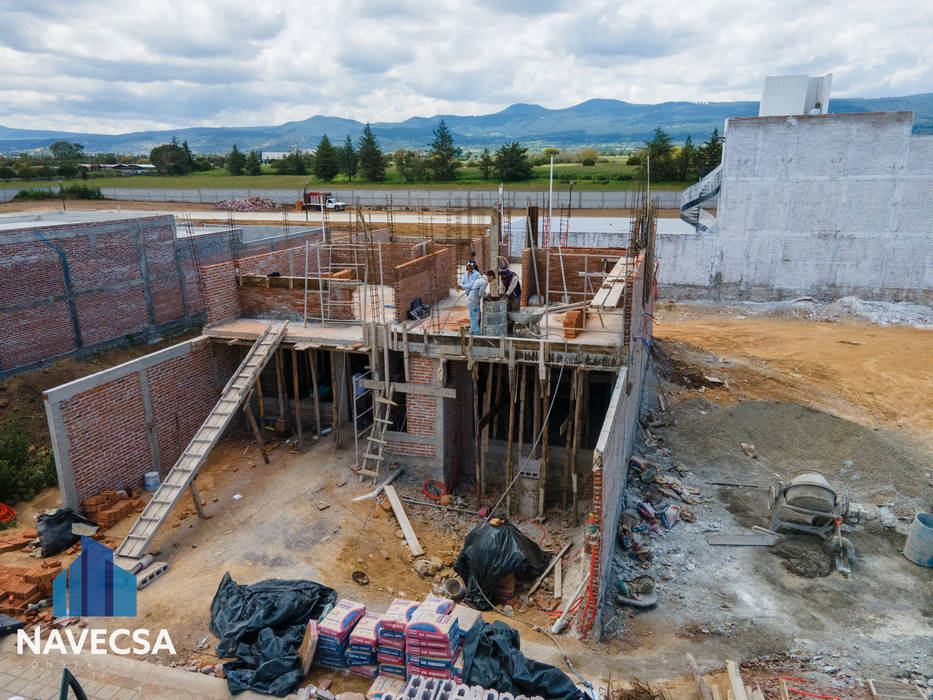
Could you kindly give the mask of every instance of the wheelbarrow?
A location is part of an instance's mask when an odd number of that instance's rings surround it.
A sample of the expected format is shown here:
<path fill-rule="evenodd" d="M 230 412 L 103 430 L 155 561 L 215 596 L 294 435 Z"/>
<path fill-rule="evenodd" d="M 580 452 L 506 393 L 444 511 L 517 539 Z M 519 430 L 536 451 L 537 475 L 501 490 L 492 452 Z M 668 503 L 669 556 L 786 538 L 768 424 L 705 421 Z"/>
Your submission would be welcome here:
<path fill-rule="evenodd" d="M 507 312 L 507 318 L 509 322 L 513 324 L 515 335 L 527 335 L 533 337 L 541 337 L 540 320 L 546 314 L 546 309 L 534 310 L 534 311 L 526 309 L 518 311 L 511 311 Z"/>

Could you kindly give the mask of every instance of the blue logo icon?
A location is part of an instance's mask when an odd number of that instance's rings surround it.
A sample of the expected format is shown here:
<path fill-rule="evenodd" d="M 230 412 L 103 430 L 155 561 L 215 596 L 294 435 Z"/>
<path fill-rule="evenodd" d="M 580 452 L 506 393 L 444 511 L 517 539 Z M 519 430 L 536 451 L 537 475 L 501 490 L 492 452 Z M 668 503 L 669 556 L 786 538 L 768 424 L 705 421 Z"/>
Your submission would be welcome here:
<path fill-rule="evenodd" d="M 58 574 L 53 583 L 53 614 L 57 617 L 75 616 L 96 617 L 108 617 L 112 616 L 127 617 L 136 615 L 136 603 L 137 583 L 136 576 L 113 564 L 113 550 L 86 536 L 81 536 L 81 554 L 67 569 Z"/>

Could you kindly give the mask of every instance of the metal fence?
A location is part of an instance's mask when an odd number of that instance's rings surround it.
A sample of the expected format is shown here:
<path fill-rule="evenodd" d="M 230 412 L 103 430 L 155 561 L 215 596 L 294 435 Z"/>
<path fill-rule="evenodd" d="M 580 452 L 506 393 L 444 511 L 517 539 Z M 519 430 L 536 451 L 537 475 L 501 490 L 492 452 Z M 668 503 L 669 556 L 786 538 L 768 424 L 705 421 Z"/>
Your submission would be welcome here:
<path fill-rule="evenodd" d="M 496 206 L 498 195 L 496 190 L 368 189 L 330 189 L 336 198 L 352 206 L 358 204 L 369 207 L 391 207 L 398 210 L 427 208 L 440 209 L 449 207 L 460 208 L 472 207 L 479 208 Z M 257 196 L 274 200 L 282 204 L 292 204 L 301 199 L 302 189 L 197 189 L 101 188 L 102 195 L 110 199 L 162 202 L 215 203 L 222 200 L 234 200 Z M 641 197 L 640 191 L 578 191 L 573 193 L 572 208 L 631 208 L 637 205 Z M 524 207 L 530 205 L 547 206 L 548 191 L 515 191 L 505 190 L 504 196 L 506 207 Z M 682 192 L 678 190 L 657 190 L 651 193 L 652 200 L 661 208 L 679 208 Z M 554 191 L 553 206 L 557 217 L 557 210 L 567 208 L 570 195 L 568 191 Z M 0 189 L 0 202 L 10 201 L 20 189 Z"/>

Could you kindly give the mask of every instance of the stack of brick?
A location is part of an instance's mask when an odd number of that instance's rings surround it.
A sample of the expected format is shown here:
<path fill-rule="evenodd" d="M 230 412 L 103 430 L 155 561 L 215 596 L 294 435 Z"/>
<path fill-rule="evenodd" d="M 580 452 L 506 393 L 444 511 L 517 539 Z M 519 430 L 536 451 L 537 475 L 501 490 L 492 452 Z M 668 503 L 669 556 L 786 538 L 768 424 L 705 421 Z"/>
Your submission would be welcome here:
<path fill-rule="evenodd" d="M 3 553 L 25 548 L 30 542 L 38 536 L 37 531 L 31 527 L 18 532 L 0 535 L 0 553 Z"/>
<path fill-rule="evenodd" d="M 563 322 L 564 339 L 572 339 L 578 336 L 584 325 L 585 313 L 583 309 L 576 309 L 566 312 Z"/>
<path fill-rule="evenodd" d="M 33 571 L 15 567 L 0 567 L 0 613 L 19 615 L 25 614 L 28 604 L 37 602 L 43 598 L 43 591 L 39 584 L 27 581 L 24 574 L 28 571 Z"/>
<path fill-rule="evenodd" d="M 53 582 L 62 569 L 62 563 L 56 559 L 43 562 L 40 566 L 30 569 L 24 571 L 23 576 L 26 582 L 39 586 L 42 595 L 47 597 L 52 594 L 53 586 Z"/>
<path fill-rule="evenodd" d="M 136 509 L 139 504 L 138 499 L 132 499 L 116 491 L 105 491 L 87 498 L 83 502 L 83 507 L 87 517 L 96 522 L 101 529 L 109 529 Z"/>

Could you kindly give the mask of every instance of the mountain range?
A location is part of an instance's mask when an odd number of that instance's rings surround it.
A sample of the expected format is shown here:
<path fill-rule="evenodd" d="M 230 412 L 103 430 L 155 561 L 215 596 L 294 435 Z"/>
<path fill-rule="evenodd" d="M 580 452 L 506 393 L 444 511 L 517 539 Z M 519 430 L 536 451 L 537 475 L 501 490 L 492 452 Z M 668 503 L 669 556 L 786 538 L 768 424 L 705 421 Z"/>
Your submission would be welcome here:
<path fill-rule="evenodd" d="M 425 149 L 432 141 L 432 132 L 441 118 L 445 120 L 457 146 L 471 150 L 488 147 L 492 150 L 507 142 L 518 141 L 532 149 L 547 147 L 576 148 L 591 146 L 602 149 L 637 144 L 650 137 L 655 127 L 660 126 L 679 144 L 689 135 L 697 142 L 705 140 L 715 127 L 721 131 L 726 117 L 756 116 L 759 102 L 668 102 L 654 105 L 629 103 L 610 99 L 593 99 L 568 108 L 550 109 L 534 104 L 515 104 L 497 113 L 475 116 L 441 115 L 430 117 L 413 117 L 400 122 L 376 122 L 370 127 L 385 152 L 400 148 Z M 333 142 L 340 143 L 348 134 L 356 140 L 365 125 L 355 120 L 328 116 L 314 116 L 307 119 L 274 126 L 235 127 L 195 127 L 121 134 L 102 134 L 19 129 L 0 126 L 0 153 L 16 153 L 44 147 L 59 140 L 82 143 L 87 153 L 147 154 L 154 147 L 176 138 L 187 142 L 194 153 L 225 153 L 235 144 L 242 150 L 282 151 L 313 148 L 325 132 Z M 915 114 L 914 133 L 933 134 L 933 92 L 909 96 L 880 98 L 839 98 L 830 101 L 830 113 L 913 110 Z"/>

